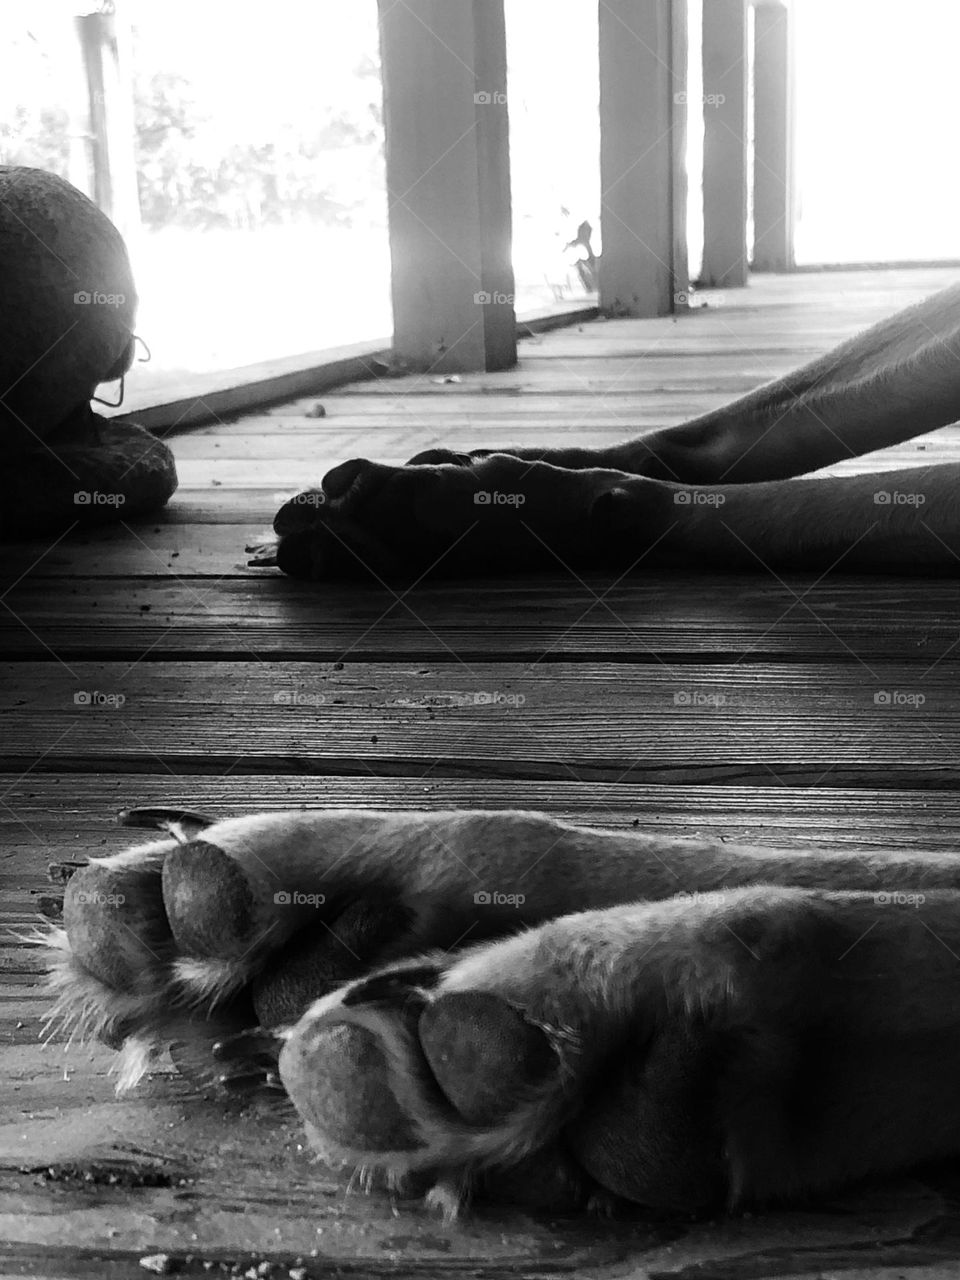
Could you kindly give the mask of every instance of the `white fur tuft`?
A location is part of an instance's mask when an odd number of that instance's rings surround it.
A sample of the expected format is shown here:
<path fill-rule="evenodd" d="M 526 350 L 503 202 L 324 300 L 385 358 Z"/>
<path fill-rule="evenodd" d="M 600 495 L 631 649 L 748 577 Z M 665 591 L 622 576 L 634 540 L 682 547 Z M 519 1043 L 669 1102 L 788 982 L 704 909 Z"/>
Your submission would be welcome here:
<path fill-rule="evenodd" d="M 173 962 L 173 977 L 180 988 L 182 1001 L 191 1006 L 205 1006 L 211 1010 L 244 987 L 250 980 L 254 971 L 239 961 L 213 958 L 180 957 Z"/>
<path fill-rule="evenodd" d="M 164 1047 L 157 1039 L 141 1032 L 128 1037 L 124 1042 L 119 1052 L 116 1067 L 117 1080 L 116 1093 L 121 1096 L 133 1089 L 145 1076 Z"/>

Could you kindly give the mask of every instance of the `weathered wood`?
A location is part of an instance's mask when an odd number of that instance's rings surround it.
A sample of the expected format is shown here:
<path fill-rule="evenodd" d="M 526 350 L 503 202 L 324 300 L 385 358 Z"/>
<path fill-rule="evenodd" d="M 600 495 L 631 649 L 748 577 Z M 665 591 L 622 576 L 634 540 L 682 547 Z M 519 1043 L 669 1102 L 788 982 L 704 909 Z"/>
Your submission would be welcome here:
<path fill-rule="evenodd" d="M 705 285 L 727 289 L 747 284 L 747 84 L 748 62 L 747 33 L 747 0 L 711 0 L 703 5 L 703 89 L 704 149 L 703 172 L 704 236 L 702 280 Z"/>
<path fill-rule="evenodd" d="M 390 356 L 387 338 L 340 348 L 274 359 L 238 369 L 212 371 L 179 378 L 175 389 L 163 395 L 155 389 L 138 392 L 136 377 L 132 375 L 122 411 L 114 415 L 140 424 L 155 432 L 182 431 L 199 423 L 227 424 L 232 414 L 292 397 L 321 394 L 349 379 L 359 383 L 374 376 L 374 370 Z"/>
<path fill-rule="evenodd" d="M 960 792 L 954 790 L 906 791 L 832 787 L 786 788 L 770 783 L 754 787 L 581 782 L 569 777 L 559 780 L 446 778 L 431 774 L 418 782 L 368 775 L 323 778 L 269 775 L 175 777 L 168 774 L 32 773 L 26 777 L 0 773 L 0 829 L 4 852 L 0 865 L 0 888 L 7 911 L 16 914 L 19 931 L 28 925 L 36 889 L 47 889 L 46 868 L 51 861 L 102 856 L 130 846 L 143 836 L 116 823 L 117 810 L 134 805 L 182 805 L 212 812 L 217 818 L 303 807 L 396 809 L 515 808 L 545 811 L 557 818 L 610 829 L 638 828 L 677 836 L 710 838 L 796 850 L 826 847 L 868 851 L 895 849 L 944 853 L 960 846 Z"/>
<path fill-rule="evenodd" d="M 599 6 L 600 115 L 601 142 L 601 222 L 603 249 L 599 264 L 600 310 L 609 315 L 656 316 L 669 314 L 686 277 L 685 250 L 679 262 L 674 251 L 685 246 L 685 205 L 676 184 L 681 136 L 676 126 L 685 106 L 686 63 L 680 35 L 686 31 L 675 17 L 673 0 L 608 0 Z"/>
<path fill-rule="evenodd" d="M 790 11 L 782 0 L 763 0 L 754 6 L 754 148 L 753 193 L 754 240 L 751 267 L 757 271 L 790 271 L 794 265 L 795 192 L 793 167 L 794 93 Z"/>
<path fill-rule="evenodd" d="M 404 0 L 403 4 L 380 0 L 381 57 L 383 69 L 386 171 L 396 353 L 415 367 L 442 372 L 475 369 L 505 369 L 516 362 L 516 330 L 513 270 L 510 256 L 511 222 L 505 36 L 502 0 Z"/>
<path fill-rule="evenodd" d="M 469 664 L 298 663 L 234 666 L 227 662 L 110 664 L 81 662 L 61 665 L 23 663 L 3 673 L 4 730 L 0 766 L 3 770 L 141 772 L 334 775 L 501 777 L 645 782 L 954 788 L 960 740 L 960 695 L 949 663 L 923 673 L 885 662 L 848 665 L 739 664 L 626 666 L 593 662 L 570 680 L 564 664 L 549 660 L 530 665 L 487 661 L 474 671 Z"/>
<path fill-rule="evenodd" d="M 544 657 L 580 663 L 602 660 L 647 667 L 736 660 L 745 666 L 771 660 L 808 662 L 819 658 L 857 668 L 864 662 L 897 660 L 912 678 L 946 658 L 951 668 L 960 657 L 960 592 L 954 583 L 876 578 L 773 578 L 763 574 L 744 576 L 638 577 L 615 583 L 616 575 L 421 584 L 399 603 L 396 594 L 377 585 L 328 587 L 292 581 L 274 570 L 239 569 L 244 528 L 170 525 L 124 546 L 114 567 L 109 542 L 87 561 L 83 544 L 58 562 L 62 543 L 7 593 L 0 615 L 0 654 L 7 658 L 106 658 L 155 661 L 199 656 L 251 663 L 292 659 L 389 661 L 399 658 L 459 665 L 501 658 L 535 663 Z M 57 582 L 57 573 L 82 575 Z M 201 576 L 213 560 L 212 579 Z M 49 560 L 53 578 L 41 572 Z M 143 576 L 128 577 L 131 566 Z"/>

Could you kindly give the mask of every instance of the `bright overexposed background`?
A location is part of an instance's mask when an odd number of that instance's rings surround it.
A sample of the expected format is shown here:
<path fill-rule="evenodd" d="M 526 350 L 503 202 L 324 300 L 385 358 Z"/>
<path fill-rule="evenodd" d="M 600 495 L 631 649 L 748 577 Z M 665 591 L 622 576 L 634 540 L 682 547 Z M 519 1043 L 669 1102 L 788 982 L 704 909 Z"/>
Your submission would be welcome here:
<path fill-rule="evenodd" d="M 148 0 L 118 0 L 133 29 L 132 56 L 142 226 L 126 228 L 141 300 L 139 328 L 153 350 L 153 363 L 135 371 L 139 388 L 189 373 L 229 368 L 389 335 L 392 329 L 376 0 Z M 954 160 L 956 51 L 960 44 L 959 0 L 792 0 L 796 34 L 797 259 L 800 264 L 960 258 L 959 180 Z M 522 315 L 545 305 L 578 305 L 590 299 L 567 244 L 583 220 L 593 225 L 593 250 L 601 251 L 596 0 L 505 0 L 517 312 Z M 28 5 L 0 5 L 0 163 L 37 165 L 76 179 L 84 90 L 72 15 L 83 10 L 82 0 L 39 0 Z M 691 108 L 689 124 L 690 256 L 695 271 L 702 238 L 699 173 L 703 123 Z M 712 0 L 689 0 L 691 44 L 689 99 L 699 101 L 699 8 Z"/>
<path fill-rule="evenodd" d="M 960 172 L 956 163 L 958 116 L 957 61 L 960 44 L 960 3 L 956 0 L 798 0 L 792 1 L 797 37 L 797 111 L 796 153 L 800 206 L 795 245 L 799 263 L 960 259 Z"/>

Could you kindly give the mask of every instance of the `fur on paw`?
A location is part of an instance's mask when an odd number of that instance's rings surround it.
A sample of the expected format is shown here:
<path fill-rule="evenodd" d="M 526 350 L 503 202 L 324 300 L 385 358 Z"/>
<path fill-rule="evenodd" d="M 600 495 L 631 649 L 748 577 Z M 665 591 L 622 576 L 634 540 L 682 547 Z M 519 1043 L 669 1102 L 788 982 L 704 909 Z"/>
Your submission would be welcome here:
<path fill-rule="evenodd" d="M 118 1092 L 134 1087 L 164 1050 L 170 1048 L 176 1065 L 195 1082 L 235 1091 L 255 1088 L 258 1079 L 271 1088 L 279 1044 L 239 1033 L 255 1025 L 269 1029 L 295 1021 L 314 999 L 402 949 L 412 917 L 393 892 L 326 877 L 325 863 L 299 857 L 316 842 L 318 826 L 326 834 L 336 863 L 338 842 L 346 849 L 365 833 L 364 815 L 264 815 L 209 825 L 182 811 L 136 811 L 127 823 L 171 830 L 171 837 L 93 861 L 73 874 L 65 886 L 62 920 L 41 935 L 49 953 L 48 986 L 53 998 L 47 1017 L 49 1031 L 82 1041 L 95 1038 L 119 1050 Z"/>
<path fill-rule="evenodd" d="M 362 459 L 345 462 L 325 475 L 321 489 L 298 494 L 280 509 L 273 524 L 279 539 L 275 562 L 288 575 L 308 579 L 410 579 L 426 575 L 453 576 L 590 564 L 598 560 L 621 560 L 624 555 L 609 538 L 611 524 L 606 508 L 611 504 L 644 510 L 648 495 L 640 486 L 652 483 L 609 470 L 574 470 L 504 454 L 470 457 L 438 450 L 419 455 L 407 467 L 388 466 Z"/>
<path fill-rule="evenodd" d="M 327 1162 L 381 1174 L 388 1185 L 403 1185 L 412 1175 L 427 1174 L 435 1184 L 432 1202 L 450 1217 L 480 1174 L 542 1156 L 556 1131 L 567 1098 L 564 1057 L 570 1046 L 547 1028 L 530 1023 L 519 1010 L 497 996 L 482 992 L 443 993 L 437 986 L 449 961 L 437 956 L 391 967 L 353 983 L 318 1001 L 285 1036 L 279 1066 L 281 1080 L 303 1119 L 313 1145 Z M 558 1155 L 551 1155 L 540 1171 L 558 1184 L 550 1189 L 554 1202 L 590 1181 L 578 1172 L 572 1176 Z"/>

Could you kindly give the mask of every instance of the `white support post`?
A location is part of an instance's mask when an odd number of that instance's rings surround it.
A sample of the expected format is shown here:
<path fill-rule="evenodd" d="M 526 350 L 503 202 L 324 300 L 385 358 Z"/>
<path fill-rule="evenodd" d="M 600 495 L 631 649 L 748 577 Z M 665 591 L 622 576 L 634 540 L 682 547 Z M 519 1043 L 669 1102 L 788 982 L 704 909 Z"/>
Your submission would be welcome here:
<path fill-rule="evenodd" d="M 707 286 L 728 288 L 746 286 L 748 275 L 747 220 L 747 92 L 748 60 L 746 0 L 703 0 L 703 90 L 704 148 L 703 195 L 704 213 L 704 250 L 701 280 Z"/>
<path fill-rule="evenodd" d="M 130 77 L 130 31 L 121 6 L 114 5 L 112 11 L 89 14 L 75 18 L 86 73 L 92 154 L 93 198 L 100 208 L 115 224 L 125 237 L 132 237 L 141 225 L 134 146 L 135 132 L 132 87 Z"/>
<path fill-rule="evenodd" d="M 685 0 L 602 0 L 599 9 L 600 116 L 601 129 L 602 249 L 599 265 L 600 307 L 608 315 L 652 316 L 669 314 L 688 286 L 686 258 L 686 203 L 683 156 L 686 133 L 686 41 Z"/>
<path fill-rule="evenodd" d="M 791 271 L 795 265 L 794 251 L 795 195 L 793 168 L 793 76 L 789 7 L 780 0 L 765 0 L 755 5 L 754 46 L 754 242 L 752 268 L 757 271 Z"/>
<path fill-rule="evenodd" d="M 504 369 L 516 363 L 516 327 L 512 262 L 505 35 L 503 0 L 380 0 L 388 204 L 395 353 L 416 369 L 444 372 Z"/>

